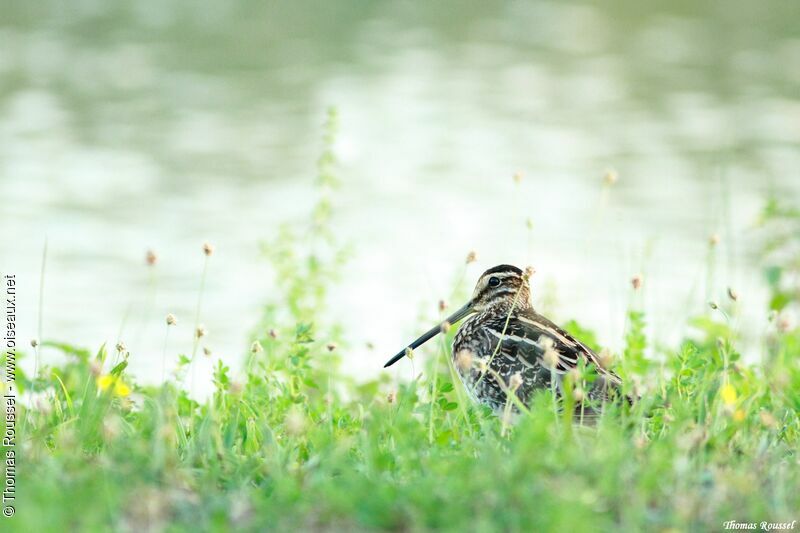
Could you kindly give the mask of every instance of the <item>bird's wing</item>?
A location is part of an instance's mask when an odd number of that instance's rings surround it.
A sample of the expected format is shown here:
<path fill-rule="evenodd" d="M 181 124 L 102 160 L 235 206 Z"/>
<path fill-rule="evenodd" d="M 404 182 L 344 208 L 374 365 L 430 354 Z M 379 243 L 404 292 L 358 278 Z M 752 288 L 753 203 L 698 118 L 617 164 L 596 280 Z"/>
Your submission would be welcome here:
<path fill-rule="evenodd" d="M 500 348 L 504 353 L 513 355 L 530 366 L 539 365 L 548 347 L 554 351 L 557 357 L 554 369 L 556 373 L 563 374 L 576 367 L 580 359 L 596 367 L 598 375 L 617 385 L 621 383 L 619 377 L 611 371 L 603 368 L 594 352 L 589 348 L 545 317 L 531 310 L 526 310 L 507 317 L 498 317 L 486 326 L 490 334 L 500 341 Z"/>

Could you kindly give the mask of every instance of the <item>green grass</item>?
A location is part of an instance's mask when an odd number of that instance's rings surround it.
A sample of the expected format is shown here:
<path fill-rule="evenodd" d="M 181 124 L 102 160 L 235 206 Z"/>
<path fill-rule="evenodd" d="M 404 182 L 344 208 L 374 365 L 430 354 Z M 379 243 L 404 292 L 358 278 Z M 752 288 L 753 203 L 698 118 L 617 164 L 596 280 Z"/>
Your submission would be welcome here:
<path fill-rule="evenodd" d="M 771 326 L 759 362 L 743 363 L 736 331 L 718 310 L 691 319 L 695 335 L 676 346 L 657 350 L 657 358 L 646 358 L 645 313 L 631 309 L 625 349 L 617 356 L 617 370 L 642 396 L 634 406 L 610 407 L 593 428 L 573 424 L 546 390 L 536 397 L 529 412 L 507 429 L 500 418 L 467 402 L 448 365 L 444 342 L 414 360 L 422 377 L 399 384 L 376 364 L 374 381 L 356 382 L 339 373 L 338 361 L 348 348 L 328 349 L 341 335 L 325 306 L 326 294 L 347 256 L 329 230 L 332 157 L 327 149 L 320 161 L 320 201 L 309 228 L 284 228 L 265 248 L 283 292 L 265 307 L 241 376 L 235 379 L 220 361 L 214 372 L 215 393 L 200 405 L 187 395 L 190 358 L 184 356 L 182 376 L 160 386 L 138 386 L 126 370 L 126 353 L 104 348 L 91 352 L 64 344 L 44 343 L 64 353 L 64 363 L 43 368 L 35 380 L 18 374 L 18 382 L 30 391 L 51 390 L 50 398 L 20 413 L 17 515 L 2 522 L 3 530 L 40 531 L 128 529 L 205 530 L 308 530 L 597 531 L 721 530 L 724 520 L 785 522 L 800 518 L 800 418 L 800 330 Z M 771 243 L 763 254 L 776 312 L 798 306 L 796 258 L 790 254 L 797 231 L 794 238 Z M 770 204 L 767 223 L 782 228 L 797 226 L 796 215 Z M 570 327 L 592 343 L 594 335 L 573 322 Z M 736 316 L 738 302 L 719 304 L 729 316 Z"/>

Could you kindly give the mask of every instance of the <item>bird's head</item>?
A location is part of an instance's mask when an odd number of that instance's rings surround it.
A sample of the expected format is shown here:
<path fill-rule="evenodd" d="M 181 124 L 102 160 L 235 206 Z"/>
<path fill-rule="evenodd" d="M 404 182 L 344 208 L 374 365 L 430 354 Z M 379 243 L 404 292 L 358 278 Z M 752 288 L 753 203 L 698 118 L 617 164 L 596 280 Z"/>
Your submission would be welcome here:
<path fill-rule="evenodd" d="M 511 265 L 499 265 L 484 272 L 479 278 L 469 303 L 471 312 L 482 312 L 491 308 L 514 309 L 527 308 L 530 304 L 530 289 L 527 275 L 520 269 Z"/>
<path fill-rule="evenodd" d="M 390 366 L 406 355 L 407 351 L 415 349 L 437 335 L 443 328 L 444 324 L 452 325 L 469 315 L 495 309 L 500 313 L 508 313 L 515 309 L 523 309 L 530 306 L 530 290 L 528 280 L 529 274 L 512 265 L 499 265 L 484 272 L 479 278 L 472 296 L 468 302 L 439 324 L 422 335 L 386 363 L 384 367 Z"/>

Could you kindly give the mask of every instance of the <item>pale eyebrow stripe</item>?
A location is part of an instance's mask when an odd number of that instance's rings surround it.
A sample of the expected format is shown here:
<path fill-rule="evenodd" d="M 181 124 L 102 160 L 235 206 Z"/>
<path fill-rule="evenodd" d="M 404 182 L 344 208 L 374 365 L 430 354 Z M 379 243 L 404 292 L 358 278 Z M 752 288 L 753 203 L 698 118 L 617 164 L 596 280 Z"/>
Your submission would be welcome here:
<path fill-rule="evenodd" d="M 488 281 L 491 277 L 495 277 L 502 280 L 507 278 L 517 276 L 511 272 L 501 272 L 499 273 L 495 273 L 488 275 L 484 276 L 480 279 L 480 283 L 484 285 L 488 285 Z"/>
<path fill-rule="evenodd" d="M 569 339 L 552 328 L 523 316 L 518 316 L 519 320 L 525 322 L 534 326 L 538 328 L 544 332 L 557 338 L 563 343 L 569 346 L 576 346 L 575 341 Z"/>
<path fill-rule="evenodd" d="M 505 340 L 509 340 L 513 342 L 520 343 L 520 342 L 529 344 L 541 351 L 545 351 L 538 342 L 528 338 L 506 333 L 505 336 L 501 333 L 490 327 L 485 328 L 492 334 L 496 337 L 502 341 Z"/>

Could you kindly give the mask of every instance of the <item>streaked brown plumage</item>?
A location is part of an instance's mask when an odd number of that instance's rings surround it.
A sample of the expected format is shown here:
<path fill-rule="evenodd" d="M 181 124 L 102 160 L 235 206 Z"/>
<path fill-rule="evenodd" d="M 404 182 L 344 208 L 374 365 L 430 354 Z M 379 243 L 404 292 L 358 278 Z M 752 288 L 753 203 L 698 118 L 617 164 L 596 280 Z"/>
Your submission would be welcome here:
<path fill-rule="evenodd" d="M 498 411 L 507 404 L 506 391 L 514 389 L 518 398 L 527 406 L 535 390 L 552 388 L 560 395 L 563 376 L 583 363 L 596 369 L 596 378 L 588 387 L 585 404 L 582 411 L 589 415 L 596 413 L 594 407 L 616 396 L 622 380 L 614 373 L 602 367 L 597 356 L 593 351 L 545 317 L 537 313 L 530 304 L 530 290 L 527 275 L 519 268 L 509 265 L 499 265 L 483 273 L 477 283 L 470 301 L 448 318 L 447 322 L 454 323 L 468 316 L 455 335 L 452 352 L 454 362 L 465 388 L 476 401 Z M 389 361 L 385 366 L 389 366 L 404 356 L 409 349 L 415 349 L 438 333 L 442 326 L 437 326 L 426 333 Z"/>

